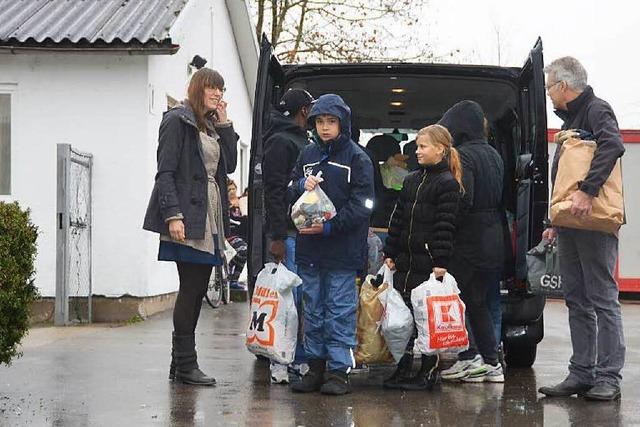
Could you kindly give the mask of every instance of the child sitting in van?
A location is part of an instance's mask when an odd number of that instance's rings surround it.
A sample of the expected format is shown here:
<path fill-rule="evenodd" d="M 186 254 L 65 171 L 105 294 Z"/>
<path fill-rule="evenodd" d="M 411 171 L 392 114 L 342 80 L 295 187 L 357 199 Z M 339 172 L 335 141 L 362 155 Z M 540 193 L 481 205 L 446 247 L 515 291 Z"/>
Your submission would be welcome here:
<path fill-rule="evenodd" d="M 452 145 L 452 138 L 447 129 L 439 125 L 432 125 L 419 130 L 417 137 L 417 161 L 420 167 L 405 178 L 402 189 L 391 218 L 386 244 L 383 250 L 387 258 L 385 262 L 394 272 L 394 287 L 402 294 L 406 304 L 412 310 L 411 291 L 429 278 L 432 272 L 436 278 L 443 277 L 447 272 L 453 249 L 457 215 L 462 193 L 462 168 L 458 152 Z M 409 390 L 432 390 L 440 385 L 440 376 L 437 370 L 439 359 L 438 354 L 423 354 L 421 367 L 416 375 L 411 376 L 413 360 L 413 340 L 411 338 L 394 374 L 382 383 L 385 388 Z"/>
<path fill-rule="evenodd" d="M 350 393 L 349 373 L 355 365 L 353 350 L 356 345 L 356 323 L 357 291 L 355 282 L 357 270 L 361 268 L 363 255 L 366 251 L 368 226 L 374 199 L 373 169 L 371 161 L 361 148 L 351 140 L 350 109 L 339 95 L 327 94 L 317 99 L 309 114 L 309 123 L 314 128 L 313 137 L 314 143 L 307 145 L 302 151 L 293 172 L 289 192 L 290 200 L 294 202 L 307 190 L 313 190 L 318 184 L 331 200 L 336 209 L 336 216 L 327 221 L 299 231 L 296 243 L 296 261 L 302 284 L 304 311 L 304 348 L 309 361 L 309 370 L 298 383 L 291 385 L 294 392 L 310 392 L 319 391 L 324 394 L 339 395 Z M 321 170 L 322 178 L 315 177 Z"/>

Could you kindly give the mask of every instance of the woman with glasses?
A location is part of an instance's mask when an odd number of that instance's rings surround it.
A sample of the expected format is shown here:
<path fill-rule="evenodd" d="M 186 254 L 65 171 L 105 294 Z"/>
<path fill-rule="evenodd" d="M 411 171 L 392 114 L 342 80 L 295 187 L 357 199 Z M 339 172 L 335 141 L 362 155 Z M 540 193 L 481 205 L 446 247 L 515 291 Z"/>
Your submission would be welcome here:
<path fill-rule="evenodd" d="M 165 113 L 160 125 L 155 182 L 144 221 L 144 229 L 161 234 L 158 260 L 176 262 L 180 284 L 173 314 L 173 336 L 172 357 L 169 378 L 185 383 L 200 385 L 215 385 L 215 379 L 204 374 L 199 368 L 195 346 L 195 329 L 213 266 L 222 264 L 225 236 L 229 229 L 229 203 L 226 188 L 227 174 L 236 170 L 238 137 L 227 115 L 227 103 L 222 99 L 224 91 L 224 79 L 218 72 L 207 68 L 202 68 L 193 75 L 188 88 L 188 96 L 185 101 Z"/>

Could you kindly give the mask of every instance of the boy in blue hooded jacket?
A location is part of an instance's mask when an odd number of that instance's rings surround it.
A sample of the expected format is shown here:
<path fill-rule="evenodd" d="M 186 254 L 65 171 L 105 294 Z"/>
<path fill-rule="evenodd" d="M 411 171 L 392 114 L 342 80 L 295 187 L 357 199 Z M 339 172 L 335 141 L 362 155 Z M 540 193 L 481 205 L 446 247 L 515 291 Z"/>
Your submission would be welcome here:
<path fill-rule="evenodd" d="M 373 166 L 368 156 L 351 138 L 351 110 L 339 95 L 327 94 L 318 98 L 310 111 L 308 120 L 313 130 L 314 143 L 305 147 L 299 157 L 293 172 L 289 192 L 292 203 L 307 190 L 312 190 L 318 184 L 335 205 L 337 215 L 328 221 L 299 231 L 296 246 L 296 260 L 299 275 L 303 282 L 302 286 L 304 306 L 304 346 L 310 369 L 301 382 L 291 385 L 294 392 L 311 392 L 320 390 L 322 394 L 340 395 L 350 392 L 348 374 L 355 365 L 353 350 L 356 345 L 356 311 L 358 298 L 355 282 L 357 271 L 363 263 L 363 254 L 366 250 L 368 225 L 374 202 Z M 315 177 L 321 170 L 322 179 Z"/>

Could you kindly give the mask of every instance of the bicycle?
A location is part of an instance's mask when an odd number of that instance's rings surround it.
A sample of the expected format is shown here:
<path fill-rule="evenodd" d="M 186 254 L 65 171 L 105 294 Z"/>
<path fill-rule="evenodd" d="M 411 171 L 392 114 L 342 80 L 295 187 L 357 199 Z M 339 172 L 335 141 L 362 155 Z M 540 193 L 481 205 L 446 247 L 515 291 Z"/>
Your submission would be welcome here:
<path fill-rule="evenodd" d="M 230 301 L 229 271 L 227 262 L 225 258 L 223 265 L 215 266 L 210 278 L 207 291 L 205 297 L 206 302 L 214 309 L 219 307 L 221 303 L 228 304 Z"/>

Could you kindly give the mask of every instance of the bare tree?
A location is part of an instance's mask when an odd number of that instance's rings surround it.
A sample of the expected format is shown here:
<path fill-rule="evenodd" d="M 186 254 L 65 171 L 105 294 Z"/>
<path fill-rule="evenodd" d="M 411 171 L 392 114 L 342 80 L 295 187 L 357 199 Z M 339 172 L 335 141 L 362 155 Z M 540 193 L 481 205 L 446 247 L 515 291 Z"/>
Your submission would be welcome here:
<path fill-rule="evenodd" d="M 278 57 L 285 62 L 310 61 L 331 62 L 402 61 L 435 61 L 430 45 L 418 39 L 421 23 L 419 19 L 428 0 L 253 0 L 251 4 L 256 20 L 256 33 L 259 39 L 263 32 L 268 35 Z"/>

